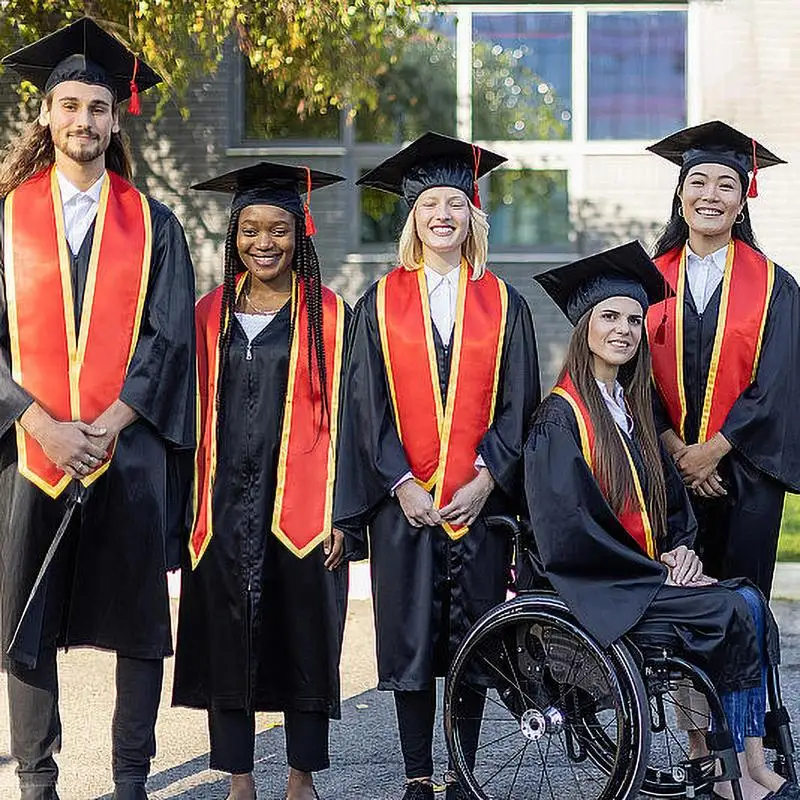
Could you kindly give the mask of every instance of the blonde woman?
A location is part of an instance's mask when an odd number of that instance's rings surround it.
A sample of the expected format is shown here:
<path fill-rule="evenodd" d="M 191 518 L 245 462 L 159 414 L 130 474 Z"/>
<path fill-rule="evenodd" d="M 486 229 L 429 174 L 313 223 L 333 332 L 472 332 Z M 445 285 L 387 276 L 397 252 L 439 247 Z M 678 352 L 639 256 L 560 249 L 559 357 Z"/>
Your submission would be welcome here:
<path fill-rule="evenodd" d="M 334 514 L 336 527 L 356 535 L 368 525 L 377 638 L 379 689 L 394 691 L 407 782 L 403 800 L 433 798 L 432 742 L 436 701 L 436 677 L 445 675 L 452 654 L 473 622 L 505 597 L 512 542 L 484 523 L 487 513 L 516 513 L 520 489 L 520 461 L 526 424 L 541 397 L 531 312 L 519 294 L 487 269 L 488 221 L 480 206 L 476 180 L 505 159 L 466 142 L 428 133 L 363 177 L 359 183 L 403 196 L 411 209 L 399 242 L 399 266 L 369 288 L 356 309 L 349 362 L 344 379 L 346 402 L 340 434 L 340 467 Z M 457 785 L 448 787 L 448 800 L 459 797 Z M 483 698 L 471 716 L 480 718 Z"/>

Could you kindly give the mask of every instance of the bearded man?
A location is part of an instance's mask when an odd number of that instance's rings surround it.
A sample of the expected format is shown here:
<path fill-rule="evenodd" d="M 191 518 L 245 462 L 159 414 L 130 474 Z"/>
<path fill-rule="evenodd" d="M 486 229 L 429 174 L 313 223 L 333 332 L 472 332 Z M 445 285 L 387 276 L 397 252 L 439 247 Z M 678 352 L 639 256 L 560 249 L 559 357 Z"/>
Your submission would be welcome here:
<path fill-rule="evenodd" d="M 165 570 L 177 560 L 176 540 L 184 522 L 194 433 L 193 270 L 181 226 L 171 211 L 132 186 L 130 157 L 118 122 L 121 102 L 138 107 L 138 92 L 159 82 L 160 77 L 91 20 L 84 18 L 2 60 L 45 93 L 38 120 L 11 145 L 0 168 L 0 253 L 0 631 L 3 665 L 8 673 L 11 740 L 23 800 L 54 800 L 58 770 L 54 758 L 61 744 L 56 648 L 86 646 L 115 651 L 117 700 L 112 727 L 112 762 L 116 800 L 146 799 L 144 787 L 155 750 L 154 730 L 163 674 L 163 658 L 173 652 Z"/>

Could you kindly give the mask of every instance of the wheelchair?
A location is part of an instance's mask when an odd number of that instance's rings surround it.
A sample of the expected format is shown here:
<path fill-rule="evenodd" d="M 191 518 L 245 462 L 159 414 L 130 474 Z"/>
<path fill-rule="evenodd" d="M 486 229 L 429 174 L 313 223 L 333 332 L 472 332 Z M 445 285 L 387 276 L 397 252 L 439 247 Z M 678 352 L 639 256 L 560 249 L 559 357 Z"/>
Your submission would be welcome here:
<path fill-rule="evenodd" d="M 444 726 L 449 755 L 464 795 L 475 800 L 534 800 L 621 800 L 641 795 L 658 798 L 692 798 L 709 792 L 714 780 L 732 780 L 735 800 L 741 800 L 740 772 L 732 738 L 717 692 L 706 673 L 681 656 L 678 637 L 669 625 L 647 625 L 603 649 L 578 623 L 544 578 L 530 530 L 508 517 L 492 517 L 488 524 L 507 529 L 516 539 L 517 596 L 485 614 L 468 633 L 454 657 L 445 685 Z M 789 717 L 782 701 L 777 669 L 768 671 L 767 748 L 775 751 L 774 770 L 789 780 L 797 781 Z M 681 714 L 695 728 L 706 731 L 709 756 L 690 758 L 687 733 L 677 725 Z M 690 689 L 705 697 L 705 703 L 689 702 Z"/>

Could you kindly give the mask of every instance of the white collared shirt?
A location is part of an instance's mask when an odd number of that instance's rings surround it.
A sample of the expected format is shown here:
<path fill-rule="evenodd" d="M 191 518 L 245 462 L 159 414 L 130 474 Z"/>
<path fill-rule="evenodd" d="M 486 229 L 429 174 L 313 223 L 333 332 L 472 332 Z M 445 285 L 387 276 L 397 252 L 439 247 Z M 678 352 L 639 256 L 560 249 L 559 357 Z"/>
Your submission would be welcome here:
<path fill-rule="evenodd" d="M 56 171 L 63 208 L 65 234 L 72 254 L 77 254 L 89 229 L 94 221 L 97 213 L 105 173 L 87 190 L 83 192 L 73 185 L 57 168 Z"/>
<path fill-rule="evenodd" d="M 723 279 L 725 270 L 728 245 L 724 246 L 716 251 L 702 258 L 695 254 L 687 243 L 687 250 L 686 269 L 689 286 L 694 303 L 698 313 L 703 313 L 715 291 Z"/>
<path fill-rule="evenodd" d="M 596 379 L 596 382 L 606 405 L 614 421 L 621 430 L 630 436 L 633 430 L 633 420 L 626 407 L 623 388 L 618 381 L 615 382 L 613 396 L 608 391 L 604 382 Z"/>
<path fill-rule="evenodd" d="M 424 271 L 428 293 L 430 310 L 432 321 L 436 328 L 444 345 L 448 346 L 451 338 L 455 320 L 460 272 L 460 267 L 456 267 L 443 275 L 425 265 Z"/>

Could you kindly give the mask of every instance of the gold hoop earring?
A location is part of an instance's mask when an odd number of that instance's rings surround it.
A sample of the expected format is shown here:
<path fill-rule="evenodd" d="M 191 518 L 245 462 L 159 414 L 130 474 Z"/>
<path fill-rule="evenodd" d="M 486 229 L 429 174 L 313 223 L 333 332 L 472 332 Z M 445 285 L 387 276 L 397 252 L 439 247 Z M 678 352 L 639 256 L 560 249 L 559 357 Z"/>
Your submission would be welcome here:
<path fill-rule="evenodd" d="M 739 224 L 743 224 L 745 220 L 745 216 L 743 212 L 743 211 L 735 218 L 735 223 Z"/>

